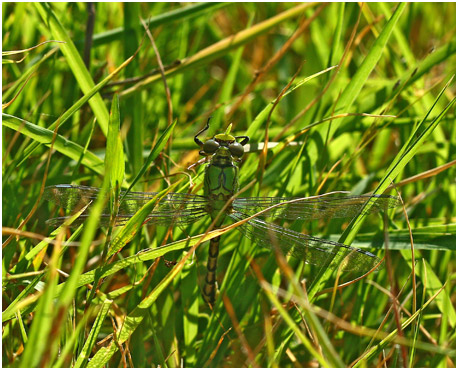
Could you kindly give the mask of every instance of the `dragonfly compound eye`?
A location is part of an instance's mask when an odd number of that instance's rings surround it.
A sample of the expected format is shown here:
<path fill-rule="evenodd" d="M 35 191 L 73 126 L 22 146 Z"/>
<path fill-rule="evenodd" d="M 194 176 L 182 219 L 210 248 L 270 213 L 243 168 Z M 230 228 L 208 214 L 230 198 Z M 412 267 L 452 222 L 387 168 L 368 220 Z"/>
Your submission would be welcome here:
<path fill-rule="evenodd" d="M 210 154 L 216 152 L 220 145 L 219 144 L 216 140 L 210 139 L 211 140 L 207 140 L 203 145 L 203 151 Z"/>
<path fill-rule="evenodd" d="M 244 152 L 244 146 L 237 142 L 234 142 L 228 146 L 230 153 L 234 156 L 239 157 L 239 158 L 243 156 Z"/>

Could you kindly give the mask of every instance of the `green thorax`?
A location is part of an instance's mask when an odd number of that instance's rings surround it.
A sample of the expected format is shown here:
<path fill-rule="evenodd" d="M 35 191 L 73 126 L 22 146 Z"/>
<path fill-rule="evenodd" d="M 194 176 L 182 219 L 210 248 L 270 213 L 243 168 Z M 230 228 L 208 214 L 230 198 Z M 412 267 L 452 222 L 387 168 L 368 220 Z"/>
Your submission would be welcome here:
<path fill-rule="evenodd" d="M 238 168 L 228 148 L 224 146 L 220 146 L 216 152 L 212 156 L 209 164 L 205 167 L 204 186 L 204 194 L 209 200 L 209 204 L 211 208 L 209 211 L 212 218 L 215 218 L 219 212 L 225 205 L 230 198 L 238 191 Z M 231 211 L 230 205 L 226 210 L 226 213 Z M 222 217 L 220 221 L 224 221 Z"/>
<path fill-rule="evenodd" d="M 209 128 L 209 119 L 205 128 L 197 133 L 193 140 L 201 147 L 200 154 L 210 158 L 209 164 L 205 167 L 204 186 L 204 194 L 208 199 L 207 211 L 214 220 L 225 206 L 224 212 L 229 213 L 232 211 L 231 204 L 227 204 L 238 190 L 238 168 L 236 163 L 240 161 L 244 153 L 244 146 L 249 140 L 249 136 L 233 136 L 230 132 L 233 124 L 229 125 L 225 133 L 216 135 L 211 139 L 203 142 L 197 137 Z M 219 217 L 216 227 L 221 226 L 225 217 Z"/>

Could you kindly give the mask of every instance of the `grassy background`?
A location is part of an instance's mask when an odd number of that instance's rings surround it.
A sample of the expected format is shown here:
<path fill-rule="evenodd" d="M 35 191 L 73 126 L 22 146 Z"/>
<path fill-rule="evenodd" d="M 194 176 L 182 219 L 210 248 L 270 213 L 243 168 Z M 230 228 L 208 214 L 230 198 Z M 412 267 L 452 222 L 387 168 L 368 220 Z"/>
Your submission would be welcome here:
<path fill-rule="evenodd" d="M 87 3 L 2 3 L 3 51 L 23 50 L 56 39 L 25 52 L 3 55 L 2 207 L 3 241 L 3 366 L 102 366 L 163 367 L 324 366 L 455 367 L 455 216 L 456 210 L 455 155 L 456 150 L 455 79 L 455 3 L 294 4 L 290 3 L 240 4 L 96 3 L 93 20 Z M 66 183 L 109 187 L 108 179 L 129 186 L 140 173 L 133 190 L 160 191 L 181 180 L 173 191 L 201 192 L 203 164 L 188 172 L 186 168 L 200 158 L 193 137 L 211 114 L 210 136 L 225 129 L 231 121 L 237 135 L 250 135 L 252 145 L 241 166 L 241 187 L 256 179 L 245 196 L 309 196 L 336 190 L 349 190 L 356 194 L 387 191 L 402 197 L 406 208 L 389 211 L 385 222 L 377 216 L 348 221 L 283 224 L 291 229 L 347 243 L 386 257 L 384 269 L 337 291 L 336 271 L 322 271 L 289 257 L 288 264 L 231 230 L 222 237 L 218 274 L 221 293 L 212 311 L 201 297 L 208 246 L 199 239 L 209 225 L 207 218 L 184 229 L 134 225 L 116 230 L 98 228 L 96 208 L 83 228 L 55 232 L 44 221 L 59 214 L 55 206 L 41 200 L 42 186 Z M 149 23 L 156 48 L 145 34 L 140 18 Z M 120 251 L 112 261 L 105 255 L 114 243 Z M 259 150 L 266 141 L 272 148 L 265 153 Z M 159 66 L 165 70 L 166 88 Z M 178 261 L 173 267 L 163 261 Z"/>

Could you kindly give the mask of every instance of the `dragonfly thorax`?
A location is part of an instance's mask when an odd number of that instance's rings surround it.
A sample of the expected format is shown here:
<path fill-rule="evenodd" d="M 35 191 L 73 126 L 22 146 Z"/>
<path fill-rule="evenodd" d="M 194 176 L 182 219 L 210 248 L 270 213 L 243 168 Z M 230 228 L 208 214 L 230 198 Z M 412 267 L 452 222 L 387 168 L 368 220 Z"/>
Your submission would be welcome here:
<path fill-rule="evenodd" d="M 210 207 L 209 212 L 212 218 L 216 216 L 219 212 L 226 204 L 229 199 L 238 191 L 238 168 L 235 160 L 226 146 L 220 146 L 216 152 L 211 156 L 210 163 L 205 167 L 204 186 L 204 195 L 210 199 L 209 206 Z"/>

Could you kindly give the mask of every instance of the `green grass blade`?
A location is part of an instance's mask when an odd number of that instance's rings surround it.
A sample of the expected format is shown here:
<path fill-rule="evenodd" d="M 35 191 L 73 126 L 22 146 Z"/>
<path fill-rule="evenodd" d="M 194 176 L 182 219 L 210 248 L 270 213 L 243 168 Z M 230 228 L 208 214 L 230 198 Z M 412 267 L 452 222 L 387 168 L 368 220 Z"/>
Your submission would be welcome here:
<path fill-rule="evenodd" d="M 212 10 L 214 11 L 223 7 L 229 6 L 231 3 L 223 3 L 215 2 L 213 3 L 198 3 L 166 12 L 150 18 L 148 20 L 149 28 L 156 28 L 162 25 L 176 21 L 182 21 L 200 16 Z M 95 34 L 93 40 L 94 46 L 98 46 L 118 40 L 125 31 L 125 28 L 120 27 L 109 31 Z M 142 32 L 144 29 L 142 23 L 138 21 L 137 26 Z"/>
<path fill-rule="evenodd" d="M 273 27 L 290 18 L 300 15 L 311 4 L 302 4 L 290 9 L 289 9 L 269 19 L 253 26 L 236 34 L 226 38 L 213 45 L 202 50 L 196 54 L 183 60 L 179 66 L 171 68 L 164 72 L 166 77 L 171 76 L 185 71 L 191 68 L 201 66 L 208 62 L 224 55 L 231 50 L 240 46 L 248 42 L 261 34 L 265 33 Z M 153 83 L 161 79 L 161 75 L 157 74 L 148 78 L 125 90 L 121 95 L 125 96 L 140 90 Z"/>
<path fill-rule="evenodd" d="M 107 150 L 105 160 L 105 166 L 107 175 L 110 177 L 110 188 L 116 190 L 115 198 L 117 199 L 119 195 L 120 189 L 124 179 L 125 163 L 123 148 L 120 131 L 120 123 L 119 100 L 118 96 L 114 94 L 108 130 L 107 143 Z"/>
<path fill-rule="evenodd" d="M 264 285 L 264 290 L 272 304 L 276 307 L 280 314 L 287 324 L 290 330 L 293 331 L 314 358 L 324 367 L 343 367 L 344 365 L 342 361 L 337 354 L 328 341 L 321 341 L 320 345 L 324 347 L 324 351 L 328 356 L 324 358 L 321 353 L 317 352 L 310 341 L 304 334 L 297 324 L 291 317 L 270 289 L 270 288 Z M 313 329 L 325 334 L 315 315 L 311 312 L 306 312 L 307 315 L 310 321 L 314 322 Z M 327 335 L 323 335 L 320 339 L 324 339 Z"/>
<path fill-rule="evenodd" d="M 154 147 L 149 154 L 142 167 L 139 173 L 135 177 L 127 190 L 124 194 L 123 198 L 121 198 L 121 203 L 125 196 L 126 196 L 139 180 L 140 180 L 151 164 L 157 157 L 161 152 L 165 146 L 178 120 L 175 120 L 162 134 L 158 141 L 156 143 Z"/>
<path fill-rule="evenodd" d="M 83 147 L 67 139 L 60 135 L 57 134 L 53 147 L 56 150 L 71 159 L 77 162 L 82 157 L 81 163 L 89 169 L 99 174 L 104 174 L 104 165 L 102 160 L 91 152 L 89 151 L 84 151 Z M 19 118 L 6 114 L 2 114 L 2 122 L 3 126 L 10 128 L 40 143 L 50 147 L 54 136 L 54 132 L 31 123 Z"/>
<path fill-rule="evenodd" d="M 336 114 L 345 113 L 349 111 L 353 103 L 358 97 L 361 90 L 368 79 L 370 74 L 376 66 L 383 53 L 390 36 L 404 10 L 407 5 L 406 3 L 399 3 L 395 11 L 372 46 L 363 62 L 358 68 L 355 74 L 342 93 L 340 97 L 334 112 Z M 337 128 L 336 124 L 331 125 L 329 136 L 332 137 Z M 327 130 L 327 128 L 322 128 L 324 134 Z"/>
<path fill-rule="evenodd" d="M 417 152 L 442 119 L 447 111 L 454 105 L 456 98 L 452 99 L 437 117 L 421 132 L 420 131 L 423 127 L 430 113 L 434 108 L 440 98 L 445 91 L 448 83 L 442 90 L 436 99 L 435 103 L 424 117 L 422 122 L 412 134 L 386 171 L 385 175 L 381 180 L 379 184 L 373 193 L 376 194 L 382 194 L 391 184 L 402 170 Z M 367 215 L 364 214 L 364 209 L 362 209 L 361 214 L 353 219 L 339 240 L 342 244 L 350 245 L 356 236 L 363 222 Z M 313 286 L 310 291 L 310 296 L 313 297 L 317 292 L 323 288 L 323 284 L 328 280 L 332 273 L 331 269 L 323 268 L 322 273 L 313 284 Z"/>
<path fill-rule="evenodd" d="M 94 323 L 89 334 L 85 343 L 73 367 L 78 368 L 85 367 L 90 357 L 92 351 L 98 339 L 98 336 L 102 328 L 103 323 L 106 317 L 113 302 L 107 298 L 103 303 L 98 313 Z"/>
<path fill-rule="evenodd" d="M 95 85 L 89 72 L 85 66 L 83 61 L 76 48 L 71 38 L 48 3 L 33 3 L 45 23 L 56 40 L 62 41 L 65 43 L 60 44 L 60 48 L 81 89 L 84 94 L 88 93 Z M 97 93 L 89 102 L 90 105 L 97 119 L 97 121 L 103 133 L 106 135 L 108 130 L 109 114 L 107 109 L 100 95 Z"/>
<path fill-rule="evenodd" d="M 147 218 L 153 211 L 158 202 L 169 192 L 176 188 L 181 181 L 180 180 L 167 189 L 164 190 L 158 193 L 130 218 L 126 225 L 124 225 L 116 236 L 112 243 L 108 252 L 108 257 L 109 257 L 118 252 L 134 237 L 136 233 L 144 223 Z"/>
<path fill-rule="evenodd" d="M 81 109 L 82 106 L 86 103 L 105 86 L 109 82 L 122 70 L 133 60 L 133 56 L 124 61 L 124 62 L 105 78 L 86 93 L 82 97 L 67 110 L 55 121 L 46 129 L 50 130 L 54 130 L 57 126 L 61 126 L 77 112 Z M 18 166 L 23 162 L 39 147 L 40 143 L 34 142 L 24 149 L 24 153 L 20 161 L 17 165 Z"/>
<path fill-rule="evenodd" d="M 109 190 L 109 182 L 106 177 L 101 188 L 96 201 L 91 207 L 88 219 L 85 223 L 84 229 L 81 240 L 81 244 L 78 251 L 78 256 L 72 269 L 70 275 L 64 284 L 62 290 L 59 295 L 59 306 L 67 308 L 74 296 L 75 292 L 78 287 L 78 281 L 83 271 L 87 261 L 89 249 L 94 239 L 95 234 L 99 226 L 99 220 L 103 210 Z"/>

